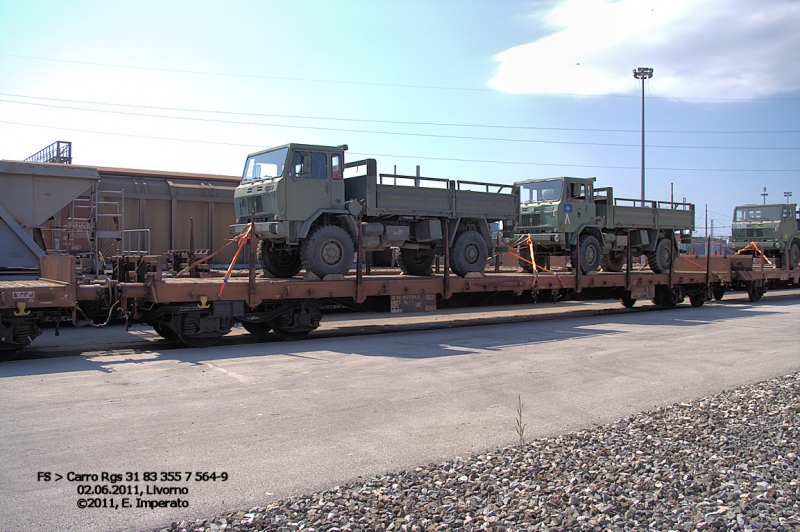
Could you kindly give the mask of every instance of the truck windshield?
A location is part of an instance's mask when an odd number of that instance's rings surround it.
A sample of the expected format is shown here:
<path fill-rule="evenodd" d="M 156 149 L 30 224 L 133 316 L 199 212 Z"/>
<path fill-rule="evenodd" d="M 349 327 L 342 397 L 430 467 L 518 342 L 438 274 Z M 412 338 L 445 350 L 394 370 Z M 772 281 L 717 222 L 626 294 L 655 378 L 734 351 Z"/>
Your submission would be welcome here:
<path fill-rule="evenodd" d="M 242 180 L 242 184 L 266 178 L 282 176 L 289 148 L 285 147 L 275 150 L 250 156 L 247 160 Z"/>
<path fill-rule="evenodd" d="M 520 200 L 522 204 L 529 203 L 552 201 L 560 200 L 563 181 L 558 179 L 546 180 L 530 183 L 525 183 L 520 185 Z"/>
<path fill-rule="evenodd" d="M 759 206 L 757 207 L 737 208 L 735 212 L 735 221 L 758 221 L 767 220 L 776 221 L 781 219 L 781 206 Z"/>

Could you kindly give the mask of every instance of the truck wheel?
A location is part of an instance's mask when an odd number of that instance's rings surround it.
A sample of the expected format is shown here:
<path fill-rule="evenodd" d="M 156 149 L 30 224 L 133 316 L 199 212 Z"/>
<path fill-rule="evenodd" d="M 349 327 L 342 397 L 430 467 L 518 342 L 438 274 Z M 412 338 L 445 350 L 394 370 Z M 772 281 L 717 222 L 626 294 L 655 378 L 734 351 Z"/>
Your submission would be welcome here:
<path fill-rule="evenodd" d="M 432 266 L 435 259 L 435 255 L 432 249 L 401 249 L 396 250 L 396 262 L 400 269 L 407 275 L 422 276 L 430 276 L 432 273 Z"/>
<path fill-rule="evenodd" d="M 457 236 L 454 244 L 450 251 L 450 266 L 452 271 L 457 275 L 463 277 L 470 272 L 483 272 L 485 268 L 488 255 L 488 247 L 482 236 L 477 231 L 471 230 L 463 232 Z"/>
<path fill-rule="evenodd" d="M 789 269 L 794 270 L 792 269 L 797 269 L 800 264 L 800 246 L 797 242 L 793 242 L 790 248 L 789 255 Z"/>
<path fill-rule="evenodd" d="M 580 262 L 581 272 L 587 274 L 593 271 L 598 271 L 602 257 L 601 247 L 597 238 L 591 235 L 585 234 L 580 237 L 580 248 L 581 254 L 580 261 L 577 260 L 575 248 L 572 252 L 572 258 L 573 269 Z"/>
<path fill-rule="evenodd" d="M 292 277 L 298 273 L 302 267 L 302 263 L 299 250 L 293 250 L 284 246 L 279 246 L 264 240 L 260 240 L 258 244 L 258 256 L 262 267 L 276 278 L 288 278 Z"/>
<path fill-rule="evenodd" d="M 705 295 L 701 293 L 699 294 L 689 296 L 689 299 L 692 307 L 702 307 L 705 301 Z"/>
<path fill-rule="evenodd" d="M 601 267 L 604 272 L 617 272 L 621 271 L 625 261 L 625 253 L 610 251 L 604 255 L 601 261 Z"/>
<path fill-rule="evenodd" d="M 345 274 L 350 270 L 353 260 L 355 246 L 351 237 L 343 228 L 333 225 L 326 225 L 318 228 L 305 240 L 302 246 L 302 261 L 305 269 L 322 278 L 326 275 L 333 274 Z"/>
<path fill-rule="evenodd" d="M 647 254 L 649 268 L 656 273 L 664 273 L 669 271 L 671 263 L 672 252 L 671 247 L 671 241 L 667 238 L 662 238 L 658 240 L 655 250 Z"/>

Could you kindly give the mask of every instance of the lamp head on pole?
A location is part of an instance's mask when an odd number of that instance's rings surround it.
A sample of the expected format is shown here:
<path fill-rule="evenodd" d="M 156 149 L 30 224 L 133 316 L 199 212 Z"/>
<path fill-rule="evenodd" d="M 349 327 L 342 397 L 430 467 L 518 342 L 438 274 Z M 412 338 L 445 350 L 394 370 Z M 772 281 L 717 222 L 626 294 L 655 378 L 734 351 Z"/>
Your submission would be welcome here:
<path fill-rule="evenodd" d="M 654 68 L 640 67 L 633 70 L 633 76 L 637 79 L 649 79 L 653 77 Z"/>

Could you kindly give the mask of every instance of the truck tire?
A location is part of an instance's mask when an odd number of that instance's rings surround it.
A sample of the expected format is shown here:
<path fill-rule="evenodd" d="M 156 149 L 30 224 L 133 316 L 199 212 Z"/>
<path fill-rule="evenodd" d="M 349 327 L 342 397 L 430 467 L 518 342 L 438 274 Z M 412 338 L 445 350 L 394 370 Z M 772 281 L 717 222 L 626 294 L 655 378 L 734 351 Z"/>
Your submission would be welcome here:
<path fill-rule="evenodd" d="M 483 272 L 485 268 L 488 256 L 488 247 L 482 236 L 477 231 L 469 230 L 461 233 L 456 237 L 455 242 L 450 251 L 450 268 L 457 276 L 464 277 L 467 273 L 474 272 Z"/>
<path fill-rule="evenodd" d="M 662 238 L 658 240 L 655 250 L 647 254 L 649 268 L 656 273 L 664 273 L 669 271 L 671 264 L 672 253 L 671 246 L 671 241 L 667 238 Z"/>
<path fill-rule="evenodd" d="M 576 255 L 577 249 L 573 249 L 571 258 L 574 269 L 580 263 L 581 272 L 585 274 L 598 270 L 602 259 L 602 251 L 598 239 L 591 235 L 585 234 L 580 237 L 580 248 L 581 256 L 579 261 Z"/>
<path fill-rule="evenodd" d="M 620 272 L 625 262 L 625 254 L 621 252 L 610 251 L 604 255 L 601 261 L 601 267 L 604 272 Z"/>
<path fill-rule="evenodd" d="M 797 269 L 800 264 L 800 245 L 796 241 L 791 244 L 789 252 L 789 270 Z"/>
<path fill-rule="evenodd" d="M 432 267 L 435 259 L 435 255 L 432 249 L 405 249 L 401 248 L 396 250 L 396 262 L 399 268 L 407 275 L 422 276 L 430 276 L 432 273 Z"/>
<path fill-rule="evenodd" d="M 343 228 L 333 225 L 325 225 L 317 228 L 302 244 L 302 262 L 306 270 L 313 273 L 321 278 L 330 274 L 345 274 L 350 270 L 353 260 L 355 246 L 351 237 Z"/>
<path fill-rule="evenodd" d="M 262 267 L 273 276 L 277 278 L 290 278 L 297 274 L 302 268 L 302 263 L 299 251 L 282 246 L 278 246 L 268 241 L 260 240 L 258 244 L 258 249 L 257 253 Z"/>

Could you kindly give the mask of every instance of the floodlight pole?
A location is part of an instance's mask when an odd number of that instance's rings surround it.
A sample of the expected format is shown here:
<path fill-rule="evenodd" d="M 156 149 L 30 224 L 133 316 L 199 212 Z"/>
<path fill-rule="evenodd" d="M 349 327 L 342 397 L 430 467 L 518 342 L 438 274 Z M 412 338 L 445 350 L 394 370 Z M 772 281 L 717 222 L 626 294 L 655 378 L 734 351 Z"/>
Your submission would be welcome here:
<path fill-rule="evenodd" d="M 642 206 L 644 206 L 645 198 L 645 110 L 644 87 L 645 79 L 649 79 L 652 78 L 654 69 L 652 68 L 640 67 L 633 70 L 633 76 L 637 79 L 641 79 L 642 91 L 642 126 L 641 130 L 642 134 L 641 147 L 641 196 Z"/>
<path fill-rule="evenodd" d="M 787 206 L 789 203 L 789 198 L 793 195 L 791 191 L 787 191 L 789 192 L 784 192 L 784 196 L 786 197 Z"/>

